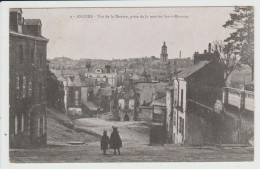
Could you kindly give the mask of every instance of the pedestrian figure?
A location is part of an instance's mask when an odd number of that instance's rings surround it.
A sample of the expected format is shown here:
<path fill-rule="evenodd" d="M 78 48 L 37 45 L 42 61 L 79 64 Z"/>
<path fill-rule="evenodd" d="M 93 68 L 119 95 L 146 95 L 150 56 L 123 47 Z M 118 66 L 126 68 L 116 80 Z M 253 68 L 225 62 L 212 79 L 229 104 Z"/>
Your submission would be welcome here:
<path fill-rule="evenodd" d="M 106 155 L 106 151 L 108 148 L 109 141 L 109 137 L 107 135 L 107 131 L 105 131 L 104 130 L 103 135 L 101 139 L 101 150 L 103 150 L 103 155 Z"/>
<path fill-rule="evenodd" d="M 116 155 L 116 150 L 118 150 L 118 154 L 120 155 L 120 149 L 122 146 L 122 141 L 119 135 L 118 131 L 116 127 L 112 126 L 113 130 L 112 134 L 111 132 L 110 141 L 110 148 L 113 149 L 114 149 L 114 155 Z"/>

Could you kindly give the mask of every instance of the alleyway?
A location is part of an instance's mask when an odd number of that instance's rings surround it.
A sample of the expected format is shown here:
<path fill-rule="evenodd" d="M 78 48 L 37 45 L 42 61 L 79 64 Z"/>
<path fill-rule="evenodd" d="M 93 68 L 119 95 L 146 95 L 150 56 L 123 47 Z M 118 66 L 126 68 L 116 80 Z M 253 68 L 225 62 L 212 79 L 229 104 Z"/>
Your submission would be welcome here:
<path fill-rule="evenodd" d="M 176 145 L 153 146 L 149 146 L 148 127 L 145 123 L 139 122 L 114 122 L 97 119 L 77 119 L 75 123 L 76 128 L 84 129 L 93 134 L 83 133 L 76 133 L 57 123 L 51 124 L 55 129 L 57 133 L 48 137 L 48 145 L 45 147 L 30 149 L 10 149 L 10 158 L 11 162 L 16 162 L 20 163 L 27 162 L 107 162 L 176 162 L 187 161 L 185 162 L 194 161 L 249 161 L 253 160 L 253 149 L 248 147 L 184 147 Z M 111 126 L 118 126 L 121 137 L 123 141 L 123 148 L 121 149 L 122 155 L 113 156 L 113 150 L 108 150 L 108 155 L 104 156 L 100 150 L 99 135 L 102 134 L 104 129 L 111 133 Z M 69 142 L 76 142 L 75 141 L 86 143 L 82 145 L 70 145 Z M 54 123 L 51 117 L 47 123 Z M 70 132 L 72 134 L 66 134 L 66 132 Z"/>

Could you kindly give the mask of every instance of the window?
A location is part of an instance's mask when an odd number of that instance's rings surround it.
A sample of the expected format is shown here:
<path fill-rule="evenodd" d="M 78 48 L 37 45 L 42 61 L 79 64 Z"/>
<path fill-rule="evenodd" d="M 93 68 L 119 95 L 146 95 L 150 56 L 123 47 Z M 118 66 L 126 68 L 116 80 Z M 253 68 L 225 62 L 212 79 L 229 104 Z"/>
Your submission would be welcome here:
<path fill-rule="evenodd" d="M 174 89 L 174 105 L 177 106 L 178 100 L 178 93 L 177 89 Z"/>
<path fill-rule="evenodd" d="M 21 120 L 21 132 L 25 131 L 24 130 L 24 115 L 22 113 Z"/>
<path fill-rule="evenodd" d="M 44 120 L 42 116 L 40 119 L 40 135 L 43 135 L 43 122 Z"/>
<path fill-rule="evenodd" d="M 173 125 L 176 126 L 176 113 L 178 112 L 174 111 L 173 114 Z"/>
<path fill-rule="evenodd" d="M 16 77 L 16 97 L 19 98 L 20 96 L 20 89 L 19 91 L 20 87 L 20 78 L 18 77 Z"/>
<path fill-rule="evenodd" d="M 43 121 L 42 119 L 43 125 L 42 123 L 43 127 L 43 134 L 45 134 L 45 119 L 46 118 L 42 117 Z"/>
<path fill-rule="evenodd" d="M 19 62 L 22 63 L 24 58 L 24 54 L 23 45 L 19 45 Z"/>
<path fill-rule="evenodd" d="M 39 64 L 41 68 L 42 66 L 42 58 L 39 54 L 38 59 L 39 57 Z"/>
<path fill-rule="evenodd" d="M 183 89 L 181 89 L 181 108 L 183 111 Z"/>
<path fill-rule="evenodd" d="M 26 78 L 27 77 L 23 76 L 23 94 L 22 95 L 24 99 L 26 96 Z"/>
<path fill-rule="evenodd" d="M 22 23 L 22 18 L 21 13 L 18 13 L 18 25 L 21 25 Z"/>
<path fill-rule="evenodd" d="M 38 88 L 39 92 L 39 100 L 41 103 L 42 99 L 42 83 L 39 83 L 39 90 Z"/>
<path fill-rule="evenodd" d="M 28 84 L 28 97 L 32 97 L 32 84 L 31 79 Z"/>
<path fill-rule="evenodd" d="M 40 135 L 40 119 L 39 117 L 37 123 L 38 129 L 37 127 L 38 131 L 38 138 Z"/>
<path fill-rule="evenodd" d="M 79 91 L 75 91 L 75 106 L 78 106 L 79 104 L 79 99 L 78 101 L 79 97 Z"/>
<path fill-rule="evenodd" d="M 31 63 L 34 64 L 34 47 L 32 45 L 30 54 L 31 58 Z"/>
<path fill-rule="evenodd" d="M 15 135 L 18 134 L 18 118 L 16 114 L 15 117 Z"/>
<path fill-rule="evenodd" d="M 184 120 L 181 116 L 180 118 L 180 122 L 179 133 L 181 133 L 183 136 L 184 132 Z"/>

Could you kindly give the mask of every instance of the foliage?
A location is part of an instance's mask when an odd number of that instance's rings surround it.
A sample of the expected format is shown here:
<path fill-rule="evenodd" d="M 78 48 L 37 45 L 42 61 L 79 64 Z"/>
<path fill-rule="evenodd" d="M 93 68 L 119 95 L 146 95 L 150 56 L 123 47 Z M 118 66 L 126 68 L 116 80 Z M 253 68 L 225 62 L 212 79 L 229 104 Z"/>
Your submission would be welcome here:
<path fill-rule="evenodd" d="M 254 67 L 254 8 L 252 7 L 235 7 L 234 11 L 230 15 L 231 18 L 222 26 L 226 28 L 234 29 L 234 32 L 230 34 L 230 36 L 226 39 L 223 41 L 227 43 L 224 49 L 223 49 L 225 53 L 230 53 L 230 55 L 235 56 L 238 60 L 239 58 L 239 63 L 244 64 L 250 66 L 250 67 L 252 71 L 252 79 L 253 81 Z"/>
<path fill-rule="evenodd" d="M 49 69 L 47 72 L 47 81 L 46 94 L 47 106 L 51 108 L 55 108 L 55 109 L 63 111 L 64 109 L 64 87 L 62 83 L 58 81 L 58 80 L 54 74 Z"/>
<path fill-rule="evenodd" d="M 229 44 L 226 44 L 222 41 L 214 41 L 213 44 L 212 51 L 215 52 L 217 51 L 220 55 L 220 60 L 224 68 L 224 77 L 225 81 L 227 80 L 229 76 L 233 71 L 241 68 L 241 65 L 238 58 L 237 58 L 235 54 L 233 54 L 231 49 L 230 48 Z"/>

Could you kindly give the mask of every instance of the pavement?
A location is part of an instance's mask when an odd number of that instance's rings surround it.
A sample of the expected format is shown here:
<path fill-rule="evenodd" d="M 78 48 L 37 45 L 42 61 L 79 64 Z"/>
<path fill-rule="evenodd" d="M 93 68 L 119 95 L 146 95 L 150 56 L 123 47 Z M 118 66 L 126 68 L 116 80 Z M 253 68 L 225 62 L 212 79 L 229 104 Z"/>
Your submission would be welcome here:
<path fill-rule="evenodd" d="M 119 122 L 107 121 L 100 119 L 83 119 L 74 120 L 74 126 L 77 131 L 86 131 L 84 132 L 80 132 L 68 131 L 73 133 L 73 137 L 69 134 L 63 133 L 61 127 L 52 137 L 48 137 L 48 145 L 43 147 L 30 149 L 10 149 L 10 162 L 25 163 L 29 162 L 38 163 L 46 162 L 51 163 L 59 163 L 70 162 L 74 163 L 91 162 L 213 162 L 224 161 L 222 162 L 231 161 L 252 161 L 254 158 L 254 152 L 252 147 L 242 146 L 231 146 L 227 145 L 212 147 L 207 146 L 201 147 L 185 147 L 173 144 L 167 144 L 163 146 L 149 146 L 149 134 L 148 125 L 143 122 Z M 112 131 L 112 126 L 117 126 L 124 146 L 121 149 L 121 155 L 113 155 L 113 150 L 108 150 L 107 155 L 102 155 L 102 151 L 100 149 L 100 137 L 105 129 L 107 130 L 109 135 Z M 56 129 L 58 124 L 55 124 L 52 130 Z M 71 142 L 80 144 L 68 144 Z"/>

